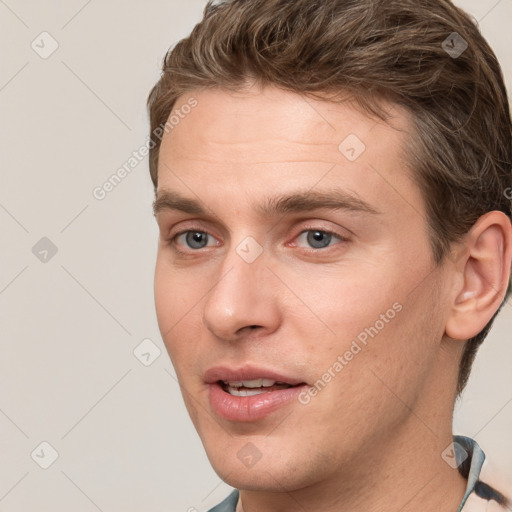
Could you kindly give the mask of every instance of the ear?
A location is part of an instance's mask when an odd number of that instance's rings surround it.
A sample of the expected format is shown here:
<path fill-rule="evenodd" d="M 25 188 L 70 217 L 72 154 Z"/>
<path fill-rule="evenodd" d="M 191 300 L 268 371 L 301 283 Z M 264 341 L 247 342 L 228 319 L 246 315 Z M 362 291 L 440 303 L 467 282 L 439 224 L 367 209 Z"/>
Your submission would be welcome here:
<path fill-rule="evenodd" d="M 499 307 L 506 293 L 510 277 L 512 248 L 512 228 L 510 220 L 503 212 L 493 211 L 480 217 L 468 234 L 462 246 L 463 254 L 456 264 L 460 277 L 451 302 L 451 308 L 445 329 L 446 335 L 453 339 L 460 340 L 466 340 L 478 334 L 491 319 Z"/>

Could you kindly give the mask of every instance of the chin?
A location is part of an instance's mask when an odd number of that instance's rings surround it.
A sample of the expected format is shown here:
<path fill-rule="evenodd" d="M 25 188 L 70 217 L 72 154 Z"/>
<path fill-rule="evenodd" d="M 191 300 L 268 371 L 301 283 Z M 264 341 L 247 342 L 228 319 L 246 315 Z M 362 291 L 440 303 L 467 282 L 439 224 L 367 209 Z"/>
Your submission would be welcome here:
<path fill-rule="evenodd" d="M 289 491 L 293 491 L 301 487 L 298 483 L 290 479 L 290 475 L 285 470 L 264 464 L 260 465 L 258 465 L 250 469 L 241 469 L 238 467 L 228 466 L 218 467 L 212 466 L 219 477 L 230 486 L 240 490 L 266 492 L 283 492 L 283 488 Z"/>
<path fill-rule="evenodd" d="M 253 444 L 249 438 L 242 443 L 236 442 L 230 437 L 230 447 L 215 444 L 206 450 L 207 455 L 211 465 L 218 476 L 229 485 L 240 490 L 276 492 L 291 491 L 306 487 L 312 483 L 307 475 L 299 472 L 301 466 L 298 462 L 298 456 L 289 461 L 283 455 L 282 446 L 272 446 L 269 442 L 263 450 L 271 455 L 269 456 L 255 450 L 255 445 L 258 441 Z"/>

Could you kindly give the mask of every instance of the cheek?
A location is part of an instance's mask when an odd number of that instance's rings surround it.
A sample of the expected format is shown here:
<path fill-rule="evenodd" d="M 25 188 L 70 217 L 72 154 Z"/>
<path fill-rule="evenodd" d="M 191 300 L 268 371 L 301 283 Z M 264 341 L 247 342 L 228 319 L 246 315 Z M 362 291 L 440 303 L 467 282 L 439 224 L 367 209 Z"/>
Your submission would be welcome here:
<path fill-rule="evenodd" d="M 328 343 L 333 351 L 343 351 L 349 348 L 352 341 L 358 338 L 363 342 L 378 331 L 378 335 L 386 331 L 400 314 L 395 310 L 401 307 L 393 304 L 400 303 L 401 298 L 395 287 L 388 287 L 378 276 L 360 275 L 353 272 L 349 275 L 341 275 L 318 283 L 317 291 L 310 292 L 303 302 L 313 305 L 312 310 L 324 324 Z M 319 320 L 316 326 L 323 327 Z M 384 321 L 380 318 L 384 314 Z"/>
<path fill-rule="evenodd" d="M 157 262 L 155 271 L 154 288 L 154 294 L 156 314 L 161 334 L 165 342 L 165 334 L 172 326 L 175 321 L 174 317 L 176 313 L 176 301 L 172 291 L 172 285 L 169 281 L 168 277 L 164 271 L 162 264 Z"/>
<path fill-rule="evenodd" d="M 182 320 L 186 320 L 187 312 L 193 313 L 192 309 L 194 305 L 199 299 L 194 296 L 197 288 L 187 275 L 186 272 L 175 270 L 166 260 L 165 254 L 159 253 L 156 263 L 154 281 L 154 295 L 156 312 L 158 321 L 162 335 L 166 334 L 170 329 L 174 329 Z"/>
<path fill-rule="evenodd" d="M 154 284 L 154 295 L 156 312 L 159 329 L 165 346 L 177 373 L 189 377 L 193 372 L 193 363 L 197 361 L 200 349 L 201 329 L 202 322 L 201 313 L 204 302 L 200 299 L 206 294 L 199 286 L 195 286 L 187 272 L 173 270 L 160 255 L 156 264 Z"/>
<path fill-rule="evenodd" d="M 181 354 L 177 340 L 181 339 L 178 332 L 182 329 L 182 323 L 186 318 L 183 302 L 180 298 L 183 294 L 182 290 L 176 285 L 176 281 L 161 260 L 160 255 L 156 265 L 154 285 L 154 292 L 155 306 L 158 324 L 161 335 L 172 362 L 176 366 L 176 360 Z"/>
<path fill-rule="evenodd" d="M 434 335 L 426 332 L 425 321 L 419 303 L 408 301 L 382 329 L 372 331 L 367 328 L 375 325 L 375 310 L 380 316 L 381 308 L 373 308 L 365 318 L 359 310 L 359 326 L 346 315 L 346 323 L 351 323 L 353 336 L 347 331 L 345 336 L 340 322 L 338 341 L 329 345 L 329 351 L 309 350 L 311 356 L 310 363 L 315 369 L 317 380 L 314 385 L 319 391 L 307 406 L 320 438 L 330 439 L 343 436 L 345 444 L 342 451 L 360 447 L 361 440 L 374 438 L 380 432 L 391 431 L 399 426 L 408 414 L 408 409 L 403 404 L 414 404 L 420 394 L 434 360 L 435 350 Z M 367 335 L 365 344 L 358 341 L 357 335 L 362 332 Z M 358 314 L 357 304 L 349 311 L 347 303 L 347 312 Z M 359 346 L 354 350 L 353 341 Z"/>
<path fill-rule="evenodd" d="M 313 322 L 297 318 L 302 327 L 305 351 L 308 355 L 310 368 L 314 368 L 315 377 L 320 378 L 328 371 L 344 377 L 333 379 L 349 389 L 366 381 L 360 392 L 371 394 L 370 389 L 375 387 L 381 390 L 382 384 L 370 370 L 379 375 L 387 376 L 401 387 L 413 377 L 418 368 L 428 361 L 435 349 L 435 339 L 438 329 L 433 327 L 429 331 L 428 324 L 437 322 L 436 318 L 426 318 L 425 311 L 434 312 L 433 305 L 436 299 L 428 288 L 430 283 L 418 287 L 411 293 L 416 281 L 404 271 L 391 267 L 384 273 L 382 268 L 374 267 L 375 271 L 367 267 L 364 273 L 356 271 L 328 279 L 319 279 L 315 289 L 304 287 L 301 293 L 305 303 L 314 305 L 313 310 L 318 318 Z M 333 367 L 340 355 L 343 362 Z"/>
<path fill-rule="evenodd" d="M 435 362 L 439 341 L 442 335 L 442 311 L 437 305 L 439 299 L 432 287 L 432 283 L 426 282 L 411 293 L 400 293 L 390 290 L 388 299 L 382 302 L 379 311 L 372 310 L 373 317 L 368 319 L 369 323 L 360 332 L 365 334 L 366 344 L 350 365 L 348 374 L 354 379 L 366 379 L 366 391 L 360 389 L 361 393 L 368 393 L 373 401 L 384 400 L 385 396 L 392 402 L 396 401 L 395 395 L 399 396 L 407 403 L 414 403 L 418 396 Z"/>

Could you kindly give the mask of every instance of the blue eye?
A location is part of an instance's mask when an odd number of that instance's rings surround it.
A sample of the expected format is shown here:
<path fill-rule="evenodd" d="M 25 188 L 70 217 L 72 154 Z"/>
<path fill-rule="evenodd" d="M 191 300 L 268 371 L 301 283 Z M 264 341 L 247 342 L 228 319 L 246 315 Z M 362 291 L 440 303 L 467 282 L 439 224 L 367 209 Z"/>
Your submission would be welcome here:
<path fill-rule="evenodd" d="M 306 235 L 306 243 L 311 247 L 315 249 L 322 249 L 330 246 L 334 238 L 340 241 L 344 240 L 343 238 L 333 233 L 327 231 L 321 230 L 309 230 L 301 233 L 298 238 L 300 239 Z"/>
<path fill-rule="evenodd" d="M 199 231 L 186 231 L 177 235 L 176 238 L 177 242 L 181 237 L 185 237 L 185 244 L 188 248 L 193 249 L 202 249 L 208 245 L 208 239 L 209 235 L 207 233 Z"/>

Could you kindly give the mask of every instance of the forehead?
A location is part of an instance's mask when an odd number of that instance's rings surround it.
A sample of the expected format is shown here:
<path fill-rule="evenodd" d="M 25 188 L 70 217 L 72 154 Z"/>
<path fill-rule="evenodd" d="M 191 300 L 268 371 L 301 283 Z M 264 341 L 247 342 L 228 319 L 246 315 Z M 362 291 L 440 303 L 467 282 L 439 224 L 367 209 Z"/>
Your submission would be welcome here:
<path fill-rule="evenodd" d="M 284 140 L 289 144 L 310 145 L 309 150 L 324 149 L 326 145 L 337 146 L 349 134 L 353 134 L 364 140 L 371 130 L 376 135 L 374 144 L 380 136 L 391 137 L 398 141 L 402 139 L 405 133 L 412 131 L 409 116 L 406 110 L 390 103 L 382 103 L 389 111 L 392 119 L 387 123 L 364 114 L 353 99 L 347 98 L 344 102 L 338 103 L 317 100 L 272 86 L 253 86 L 236 93 L 226 91 L 222 89 L 212 89 L 192 92 L 179 98 L 172 112 L 179 111 L 193 97 L 197 102 L 197 106 L 187 115 L 182 117 L 180 123 L 164 136 L 161 151 L 165 152 L 166 147 L 171 144 L 174 151 L 188 148 L 190 144 L 202 145 L 201 150 L 208 150 L 211 145 L 218 144 L 229 145 L 234 153 L 237 145 L 241 148 L 249 143 L 265 142 L 265 152 L 279 146 L 282 152 L 285 147 L 279 143 Z M 195 130 L 191 139 L 190 132 L 187 128 Z M 300 148 L 289 148 L 294 151 Z"/>
<path fill-rule="evenodd" d="M 159 190 L 177 189 L 190 195 L 199 184 L 208 195 L 206 185 L 226 196 L 235 189 L 251 192 L 251 197 L 271 191 L 283 191 L 287 187 L 301 188 L 342 186 L 358 195 L 369 197 L 376 204 L 390 201 L 416 203 L 416 209 L 422 209 L 420 193 L 411 179 L 405 158 L 405 143 L 412 124 L 406 111 L 388 103 L 392 118 L 387 122 L 366 116 L 353 102 L 334 103 L 316 100 L 291 92 L 268 86 L 255 87 L 236 93 L 215 89 L 194 91 L 180 98 L 173 110 L 174 114 L 193 98 L 198 105 L 182 118 L 163 138 L 159 158 Z M 194 190 L 187 190 L 186 182 L 192 184 Z"/>

